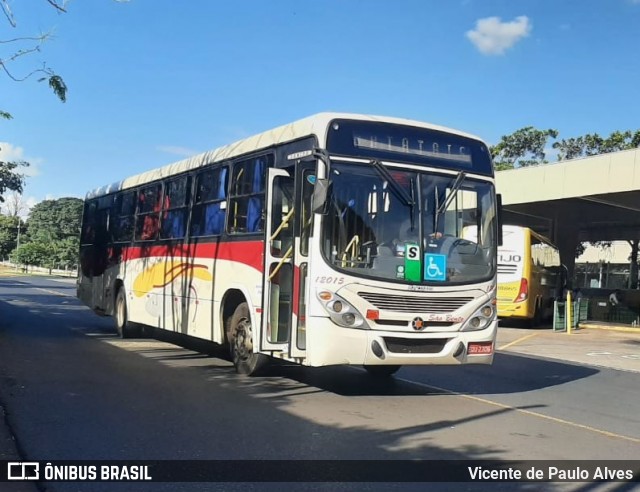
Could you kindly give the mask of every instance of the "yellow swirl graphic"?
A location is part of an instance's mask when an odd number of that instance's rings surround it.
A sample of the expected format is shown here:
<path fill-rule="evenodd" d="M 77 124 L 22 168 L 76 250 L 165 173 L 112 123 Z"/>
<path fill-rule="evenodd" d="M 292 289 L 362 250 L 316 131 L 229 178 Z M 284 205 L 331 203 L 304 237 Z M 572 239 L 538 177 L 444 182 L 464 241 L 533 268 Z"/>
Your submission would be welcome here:
<path fill-rule="evenodd" d="M 159 262 L 145 270 L 136 277 L 133 284 L 133 289 L 134 293 L 137 297 L 141 297 L 145 295 L 155 288 L 160 288 L 165 286 L 172 282 L 177 278 L 186 275 L 207 281 L 211 281 L 213 278 L 209 272 L 206 265 L 198 264 L 191 264 L 187 262 L 175 261 L 172 260 Z"/>

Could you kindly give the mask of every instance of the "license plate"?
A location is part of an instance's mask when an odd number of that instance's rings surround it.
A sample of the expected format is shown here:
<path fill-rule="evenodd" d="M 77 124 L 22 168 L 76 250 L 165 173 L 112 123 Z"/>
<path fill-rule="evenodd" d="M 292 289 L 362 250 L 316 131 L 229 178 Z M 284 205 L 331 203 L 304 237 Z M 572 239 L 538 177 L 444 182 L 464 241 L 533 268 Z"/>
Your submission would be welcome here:
<path fill-rule="evenodd" d="M 474 342 L 468 344 L 468 355 L 483 355 L 492 354 L 493 350 L 493 342 L 481 342 L 473 343 Z"/>

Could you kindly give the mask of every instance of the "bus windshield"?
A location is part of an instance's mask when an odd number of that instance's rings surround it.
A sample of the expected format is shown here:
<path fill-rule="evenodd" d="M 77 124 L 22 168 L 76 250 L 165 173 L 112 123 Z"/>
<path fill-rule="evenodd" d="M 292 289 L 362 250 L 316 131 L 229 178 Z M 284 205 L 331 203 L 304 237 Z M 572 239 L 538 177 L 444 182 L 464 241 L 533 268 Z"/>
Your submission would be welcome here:
<path fill-rule="evenodd" d="M 330 176 L 332 187 L 329 210 L 324 221 L 321 243 L 325 259 L 335 268 L 360 276 L 411 284 L 430 284 L 434 285 L 472 283 L 488 280 L 495 274 L 496 228 L 494 187 L 490 182 L 468 178 L 464 173 L 457 175 L 409 170 L 386 165 L 386 172 L 373 165 L 332 161 Z"/>

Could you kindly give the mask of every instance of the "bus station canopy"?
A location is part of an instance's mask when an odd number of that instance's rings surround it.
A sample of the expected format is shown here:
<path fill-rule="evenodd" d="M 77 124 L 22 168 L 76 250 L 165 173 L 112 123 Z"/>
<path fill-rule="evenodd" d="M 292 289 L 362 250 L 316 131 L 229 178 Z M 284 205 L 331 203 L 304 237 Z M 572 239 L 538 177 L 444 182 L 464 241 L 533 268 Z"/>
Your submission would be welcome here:
<path fill-rule="evenodd" d="M 573 271 L 573 252 L 579 242 L 640 239 L 640 148 L 584 158 L 564 161 L 556 163 L 496 172 L 497 191 L 502 194 L 503 208 L 503 223 L 530 227 L 547 236 L 560 247 L 563 262 Z"/>
<path fill-rule="evenodd" d="M 640 238 L 640 148 L 550 164 L 497 172 L 497 191 L 502 194 L 504 223 L 528 226 L 548 236 L 557 242 L 566 231 L 576 231 L 578 241 L 619 240 Z"/>

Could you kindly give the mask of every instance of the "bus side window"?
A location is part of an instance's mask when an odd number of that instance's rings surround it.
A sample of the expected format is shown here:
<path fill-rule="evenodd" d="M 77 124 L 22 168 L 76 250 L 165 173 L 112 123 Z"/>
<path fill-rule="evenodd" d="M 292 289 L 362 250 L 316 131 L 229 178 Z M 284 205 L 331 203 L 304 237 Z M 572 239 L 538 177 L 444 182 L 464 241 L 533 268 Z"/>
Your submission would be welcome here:
<path fill-rule="evenodd" d="M 221 167 L 214 169 L 209 169 L 199 173 L 196 177 L 195 193 L 192 214 L 190 235 L 196 237 L 218 235 L 222 233 L 224 228 L 227 200 L 227 185 L 228 167 Z"/>
<path fill-rule="evenodd" d="M 136 219 L 136 225 L 135 240 L 152 240 L 156 238 L 158 233 L 159 214 L 161 209 L 162 186 L 158 183 L 151 186 L 143 188 L 139 191 L 138 198 L 138 213 Z"/>
<path fill-rule="evenodd" d="M 135 192 L 132 191 L 124 193 L 118 194 L 115 199 L 110 218 L 110 231 L 111 237 L 114 242 L 127 242 L 132 240 L 134 228 L 135 200 Z"/>
<path fill-rule="evenodd" d="M 95 219 L 97 207 L 97 200 L 93 200 L 85 202 L 84 209 L 84 214 L 81 235 L 81 244 L 93 244 L 94 239 L 95 235 Z"/>
<path fill-rule="evenodd" d="M 264 231 L 265 201 L 264 203 L 266 169 L 273 165 L 273 155 L 266 155 L 236 163 L 233 168 L 230 197 L 230 205 L 228 229 L 229 233 L 251 233 Z"/>
<path fill-rule="evenodd" d="M 188 217 L 188 206 L 190 198 L 191 176 L 183 176 L 179 178 L 171 181 L 166 184 L 160 233 L 160 239 L 180 239 L 184 238 L 186 231 L 186 225 Z"/>

